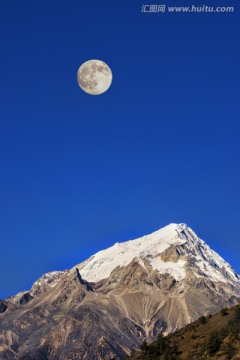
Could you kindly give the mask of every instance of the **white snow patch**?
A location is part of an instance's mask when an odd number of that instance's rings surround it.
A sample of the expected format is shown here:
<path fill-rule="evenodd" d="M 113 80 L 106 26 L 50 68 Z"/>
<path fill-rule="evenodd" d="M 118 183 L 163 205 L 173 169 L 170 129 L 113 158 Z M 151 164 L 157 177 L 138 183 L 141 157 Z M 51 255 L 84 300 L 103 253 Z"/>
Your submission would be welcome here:
<path fill-rule="evenodd" d="M 122 267 L 127 265 L 135 258 L 144 258 L 149 256 L 153 257 L 165 251 L 169 246 L 186 243 L 186 239 L 182 239 L 178 236 L 180 231 L 185 225 L 171 224 L 149 235 L 122 243 L 117 243 L 111 247 L 105 250 L 103 250 L 97 253 L 87 261 L 80 271 L 83 278 L 90 282 L 96 282 L 108 277 L 113 270 L 118 266 Z"/>
<path fill-rule="evenodd" d="M 142 259 L 143 258 L 138 258 L 136 259 L 139 264 L 145 269 L 145 265 Z"/>
<path fill-rule="evenodd" d="M 184 268 L 184 266 L 186 263 L 186 261 L 180 260 L 177 261 L 179 262 L 165 262 L 158 257 L 156 257 L 149 260 L 149 261 L 153 268 L 158 270 L 159 272 L 164 274 L 167 273 L 171 275 L 178 281 L 182 280 L 186 276 L 186 272 Z"/>
<path fill-rule="evenodd" d="M 208 276 L 210 280 L 222 282 L 227 283 L 231 282 L 234 283 L 240 283 L 238 276 L 234 272 L 230 265 L 214 251 L 202 240 L 198 238 L 198 242 L 201 250 L 196 257 L 198 267 L 199 267 L 204 274 Z M 221 272 L 221 270 L 227 273 L 228 277 L 224 276 Z"/>

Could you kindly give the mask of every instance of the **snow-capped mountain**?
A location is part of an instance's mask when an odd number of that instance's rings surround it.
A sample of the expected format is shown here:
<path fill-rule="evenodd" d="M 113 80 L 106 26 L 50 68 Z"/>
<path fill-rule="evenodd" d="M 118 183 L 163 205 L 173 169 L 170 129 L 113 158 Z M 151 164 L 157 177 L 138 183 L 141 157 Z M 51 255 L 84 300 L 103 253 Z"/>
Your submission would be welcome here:
<path fill-rule="evenodd" d="M 112 358 L 122 359 L 134 349 L 138 348 L 143 339 L 153 340 L 160 331 L 167 334 L 176 330 L 204 315 L 218 311 L 220 308 L 233 305 L 240 301 L 240 278 L 232 268 L 185 224 L 170 224 L 162 229 L 137 239 L 119 243 L 97 253 L 70 270 L 47 273 L 34 283 L 31 289 L 8 299 L 0 300 L 0 358 L 13 359 L 65 359 L 108 360 Z"/>
<path fill-rule="evenodd" d="M 163 274 L 168 273 L 174 277 L 178 281 L 182 280 L 186 275 L 185 267 L 190 260 L 195 264 L 196 269 L 195 274 L 197 277 L 204 276 L 208 276 L 212 281 L 229 282 L 233 283 L 240 282 L 240 278 L 227 262 L 226 262 L 215 252 L 208 247 L 203 240 L 199 239 L 192 229 L 185 224 L 171 224 L 149 235 L 144 236 L 140 238 L 121 243 L 117 243 L 111 247 L 96 254 L 82 264 L 77 265 L 81 272 L 82 277 L 90 282 L 97 282 L 110 276 L 111 272 L 118 266 L 122 267 L 127 265 L 134 259 L 144 267 L 144 259 L 148 261 L 152 268 Z M 180 255 L 177 261 L 164 261 L 162 257 L 170 247 L 179 247 L 186 248 L 188 253 L 188 258 Z"/>

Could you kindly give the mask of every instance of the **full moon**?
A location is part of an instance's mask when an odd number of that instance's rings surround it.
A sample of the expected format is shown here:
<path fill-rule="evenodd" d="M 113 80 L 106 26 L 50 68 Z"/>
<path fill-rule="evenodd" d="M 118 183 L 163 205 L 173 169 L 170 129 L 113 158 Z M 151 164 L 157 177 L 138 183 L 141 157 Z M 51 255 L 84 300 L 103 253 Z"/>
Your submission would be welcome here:
<path fill-rule="evenodd" d="M 109 88 L 112 82 L 112 74 L 111 70 L 108 65 L 104 62 L 99 60 L 89 60 L 81 65 L 78 70 L 77 75 L 77 79 L 78 83 L 82 90 L 89 94 L 94 95 L 98 95 L 106 92 Z"/>

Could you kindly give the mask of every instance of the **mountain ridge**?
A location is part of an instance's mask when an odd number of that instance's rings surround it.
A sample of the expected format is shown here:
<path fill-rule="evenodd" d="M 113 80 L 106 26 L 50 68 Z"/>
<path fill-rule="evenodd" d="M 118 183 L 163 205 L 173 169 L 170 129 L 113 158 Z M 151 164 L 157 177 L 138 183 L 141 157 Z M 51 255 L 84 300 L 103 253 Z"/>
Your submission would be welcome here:
<path fill-rule="evenodd" d="M 191 246 L 198 242 L 199 249 L 198 261 L 201 256 L 205 261 L 207 255 L 209 263 L 214 267 L 219 268 L 224 267 L 229 277 L 229 280 L 238 281 L 240 284 L 240 278 L 230 265 L 225 261 L 214 251 L 210 249 L 208 245 L 196 235 L 194 231 L 184 223 L 177 224 L 175 223 L 171 223 L 163 228 L 152 233 L 136 239 L 120 243 L 116 243 L 112 246 L 93 255 L 82 263 L 77 265 L 81 272 L 83 277 L 88 281 L 94 281 L 96 282 L 108 277 L 113 269 L 119 266 L 126 266 L 134 257 L 138 258 L 141 263 L 141 258 L 152 257 L 156 259 L 156 255 L 161 254 L 172 246 L 180 246 L 190 242 Z M 161 264 L 164 268 L 164 264 L 159 261 L 151 261 L 151 264 L 153 268 L 161 269 Z M 213 274 L 208 267 L 207 271 L 210 278 Z M 220 273 L 217 276 L 215 271 L 215 276 L 220 277 L 222 282 L 224 280 Z M 179 272 L 182 273 L 181 266 L 179 268 Z M 201 261 L 201 267 L 205 267 Z M 171 272 L 171 268 L 167 269 Z"/>
<path fill-rule="evenodd" d="M 143 340 L 153 341 L 159 332 L 169 334 L 200 317 L 217 311 L 223 307 L 235 305 L 240 301 L 240 278 L 232 268 L 185 224 L 171 224 L 149 235 L 112 246 L 97 253 L 78 265 L 69 270 L 45 274 L 35 282 L 30 290 L 4 300 L 0 305 L 3 310 L 0 314 L 1 323 L 0 356 L 12 353 L 10 359 L 39 359 L 45 354 L 45 359 L 54 360 L 76 359 L 97 360 L 123 359 L 125 355 L 138 348 Z"/>

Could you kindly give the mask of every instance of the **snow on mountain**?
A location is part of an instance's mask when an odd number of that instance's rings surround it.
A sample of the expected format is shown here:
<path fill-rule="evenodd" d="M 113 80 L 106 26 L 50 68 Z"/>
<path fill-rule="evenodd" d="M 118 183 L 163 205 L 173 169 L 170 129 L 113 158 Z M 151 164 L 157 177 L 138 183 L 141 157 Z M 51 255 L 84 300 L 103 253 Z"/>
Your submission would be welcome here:
<path fill-rule="evenodd" d="M 127 265 L 131 262 L 133 258 L 145 258 L 149 256 L 155 256 L 167 249 L 170 245 L 178 243 L 179 244 L 183 244 L 187 240 L 179 238 L 178 231 L 181 225 L 171 224 L 149 235 L 144 236 L 140 238 L 121 243 L 117 243 L 108 249 L 100 251 L 93 256 L 87 261 L 84 264 L 82 268 L 80 263 L 79 269 L 83 278 L 90 282 L 96 282 L 108 277 L 112 271 L 114 269 L 118 266 L 122 267 Z"/>
<path fill-rule="evenodd" d="M 24 303 L 30 301 L 33 297 L 38 296 L 49 289 L 49 288 L 53 288 L 61 279 L 66 274 L 68 273 L 68 269 L 64 271 L 54 271 L 46 273 L 34 282 L 30 290 L 28 291 L 24 291 L 17 294 L 6 299 L 8 303 L 18 304 L 23 302 Z"/>
<path fill-rule="evenodd" d="M 169 274 L 177 281 L 183 281 L 189 273 L 197 278 L 208 279 L 214 283 L 218 282 L 233 286 L 240 285 L 240 278 L 228 263 L 226 262 L 202 240 L 196 235 L 192 229 L 185 224 L 172 224 L 150 234 L 137 239 L 115 244 L 107 249 L 100 251 L 83 262 L 75 266 L 79 269 L 82 278 L 89 282 L 96 282 L 108 278 L 113 270 L 119 267 L 119 269 L 128 265 L 133 261 L 137 262 L 148 272 L 147 268 L 149 266 L 160 274 Z M 25 291 L 9 298 L 7 302 L 18 303 L 27 301 L 33 297 L 38 296 L 49 289 L 54 287 L 66 275 L 71 274 L 69 270 L 63 271 L 54 271 L 45 274 L 34 283 L 29 291 Z M 172 249 L 176 249 L 174 255 Z"/>
<path fill-rule="evenodd" d="M 194 273 L 198 278 L 201 273 L 206 277 L 207 276 L 210 280 L 215 281 L 236 284 L 236 283 L 240 284 L 240 278 L 230 265 L 220 256 L 213 250 L 202 240 L 195 234 L 193 230 L 188 227 L 183 231 L 182 231 L 181 235 L 186 236 L 188 240 L 188 247 L 191 252 L 193 252 L 193 256 L 196 265 L 199 269 L 199 273 Z"/>
<path fill-rule="evenodd" d="M 0 326 L 1 336 L 0 359 L 21 358 L 37 359 L 43 358 L 60 359 L 64 358 L 89 360 L 96 359 L 109 360 L 113 358 L 120 360 L 140 346 L 142 340 L 153 341 L 159 333 L 168 334 L 203 316 L 214 313 L 220 309 L 240 303 L 240 278 L 229 265 L 185 224 L 170 224 L 162 229 L 138 239 L 116 244 L 109 248 L 99 252 L 69 271 L 47 273 L 35 282 L 30 290 L 18 294 L 14 297 L 0 301 L 1 322 Z"/>
<path fill-rule="evenodd" d="M 119 266 L 121 267 L 126 266 L 134 259 L 140 263 L 144 267 L 143 258 L 149 262 L 153 269 L 155 269 L 160 273 L 169 273 L 178 281 L 182 280 L 186 275 L 186 266 L 190 259 L 195 263 L 195 273 L 196 277 L 207 276 L 214 281 L 225 282 L 240 283 L 240 279 L 228 263 L 227 263 L 215 252 L 208 247 L 203 240 L 199 239 L 192 229 L 185 224 L 171 224 L 149 235 L 144 236 L 140 238 L 121 243 L 117 243 L 110 248 L 100 251 L 81 264 L 77 265 L 83 278 L 90 282 L 97 282 L 108 277 L 113 270 Z M 163 261 L 159 255 L 164 253 L 170 246 L 179 247 L 185 247 L 189 252 L 176 261 Z"/>
<path fill-rule="evenodd" d="M 45 288 L 54 287 L 59 281 L 67 272 L 66 270 L 64 271 L 54 271 L 46 273 L 33 283 L 30 293 L 35 295 L 39 290 L 40 289 Z"/>

